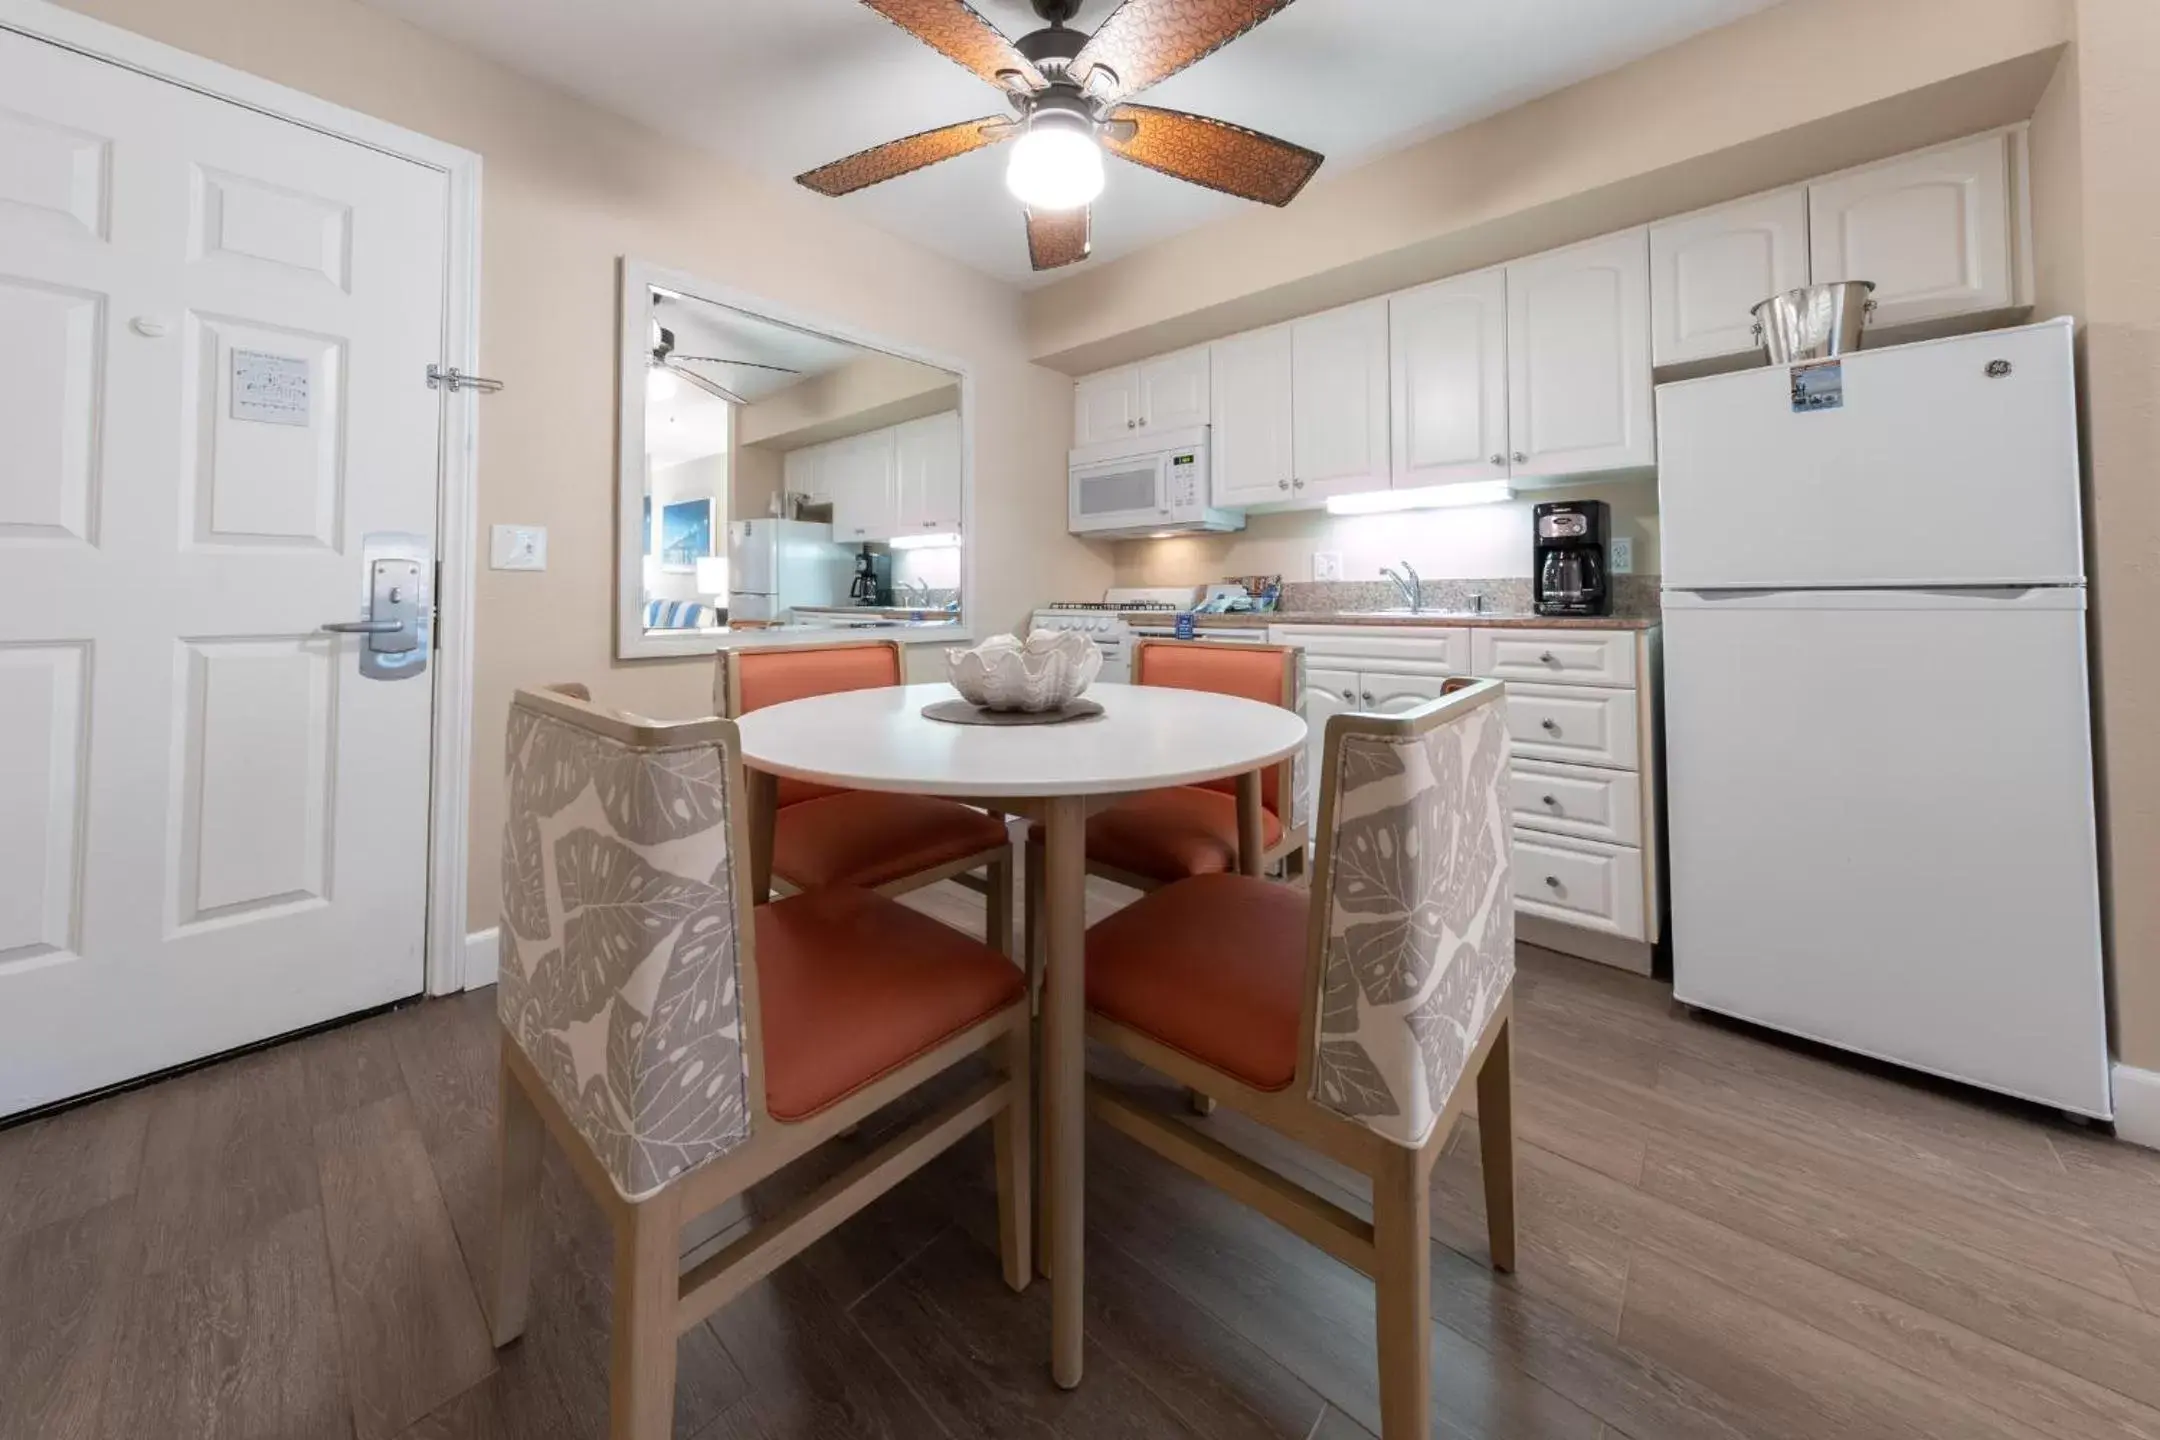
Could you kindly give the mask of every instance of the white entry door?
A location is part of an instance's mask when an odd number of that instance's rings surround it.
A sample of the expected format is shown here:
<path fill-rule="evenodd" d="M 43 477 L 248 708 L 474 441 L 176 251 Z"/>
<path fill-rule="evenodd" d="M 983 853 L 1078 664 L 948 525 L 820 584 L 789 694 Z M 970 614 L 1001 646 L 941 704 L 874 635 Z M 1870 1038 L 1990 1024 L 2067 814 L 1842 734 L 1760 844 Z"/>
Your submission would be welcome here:
<path fill-rule="evenodd" d="M 432 677 L 362 678 L 360 637 L 320 629 L 360 615 L 363 542 L 384 531 L 416 536 L 430 555 L 436 526 L 440 408 L 424 372 L 443 352 L 447 178 L 439 172 L 14 34 L 0 31 L 0 1115 L 27 1109 L 419 992 L 423 988 Z"/>

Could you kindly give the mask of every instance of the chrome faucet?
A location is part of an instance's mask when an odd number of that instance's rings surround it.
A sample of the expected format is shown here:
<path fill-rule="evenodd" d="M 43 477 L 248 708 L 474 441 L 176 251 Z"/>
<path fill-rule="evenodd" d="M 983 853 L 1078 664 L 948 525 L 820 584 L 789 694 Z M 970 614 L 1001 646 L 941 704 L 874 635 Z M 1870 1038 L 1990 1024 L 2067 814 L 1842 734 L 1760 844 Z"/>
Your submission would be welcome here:
<path fill-rule="evenodd" d="M 1408 609 L 1413 615 L 1422 613 L 1422 581 L 1408 561 L 1400 561 L 1401 573 L 1390 567 L 1382 567 L 1382 574 L 1394 583 L 1406 601 Z"/>

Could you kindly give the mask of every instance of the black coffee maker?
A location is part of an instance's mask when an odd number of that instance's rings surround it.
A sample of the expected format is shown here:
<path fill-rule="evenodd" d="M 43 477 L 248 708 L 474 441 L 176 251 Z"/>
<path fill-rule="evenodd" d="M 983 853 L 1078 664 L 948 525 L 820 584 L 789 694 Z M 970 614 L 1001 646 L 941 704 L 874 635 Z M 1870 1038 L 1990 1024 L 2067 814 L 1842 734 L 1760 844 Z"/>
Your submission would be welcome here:
<path fill-rule="evenodd" d="M 863 606 L 890 607 L 893 603 L 890 554 L 873 551 L 866 543 L 856 558 L 850 597 L 852 603 Z"/>
<path fill-rule="evenodd" d="M 1533 564 L 1535 611 L 1540 616 L 1608 616 L 1612 610 L 1605 551 L 1610 514 L 1604 501 L 1588 500 L 1539 503 L 1534 508 L 1534 541 Z"/>

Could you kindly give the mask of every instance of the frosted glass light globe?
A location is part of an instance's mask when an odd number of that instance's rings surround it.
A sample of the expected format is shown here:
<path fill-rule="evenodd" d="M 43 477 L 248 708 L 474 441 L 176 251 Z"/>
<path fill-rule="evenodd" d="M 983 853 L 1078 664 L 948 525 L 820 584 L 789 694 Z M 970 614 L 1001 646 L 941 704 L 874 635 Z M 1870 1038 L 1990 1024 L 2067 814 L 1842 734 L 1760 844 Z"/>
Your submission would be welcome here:
<path fill-rule="evenodd" d="M 1061 125 L 1034 125 L 1014 145 L 1005 180 L 1011 193 L 1033 211 L 1067 211 L 1089 204 L 1103 191 L 1105 181 L 1102 154 L 1093 137 L 1074 127 Z"/>

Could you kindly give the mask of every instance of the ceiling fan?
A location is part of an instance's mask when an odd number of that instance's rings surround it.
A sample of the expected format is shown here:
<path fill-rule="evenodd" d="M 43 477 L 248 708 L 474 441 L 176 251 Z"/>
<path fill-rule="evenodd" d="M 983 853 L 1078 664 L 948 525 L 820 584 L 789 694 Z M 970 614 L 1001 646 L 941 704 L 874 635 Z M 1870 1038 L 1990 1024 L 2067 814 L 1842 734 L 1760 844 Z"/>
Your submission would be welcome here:
<path fill-rule="evenodd" d="M 692 363 L 729 366 L 790 375 L 801 374 L 798 369 L 722 357 L 683 355 L 675 353 L 675 336 L 673 331 L 655 321 L 653 325 L 653 343 L 650 362 L 653 369 L 686 382 L 708 395 L 735 405 L 748 405 L 750 401 L 716 381 L 687 368 Z"/>
<path fill-rule="evenodd" d="M 1090 251 L 1090 204 L 1104 187 L 1102 149 L 1163 174 L 1276 207 L 1289 204 L 1324 160 L 1319 153 L 1227 122 L 1129 102 L 1129 97 L 1198 61 L 1285 7 L 1292 0 L 1125 0 L 1092 35 L 1066 26 L 1082 0 L 1030 0 L 1047 26 L 1011 41 L 962 0 L 863 0 L 870 8 L 1008 94 L 1014 116 L 991 116 L 946 126 L 874 147 L 797 176 L 799 184 L 834 197 L 1009 139 L 1016 140 L 1006 185 L 1025 207 L 1031 263 L 1039 271 L 1083 261 Z"/>

